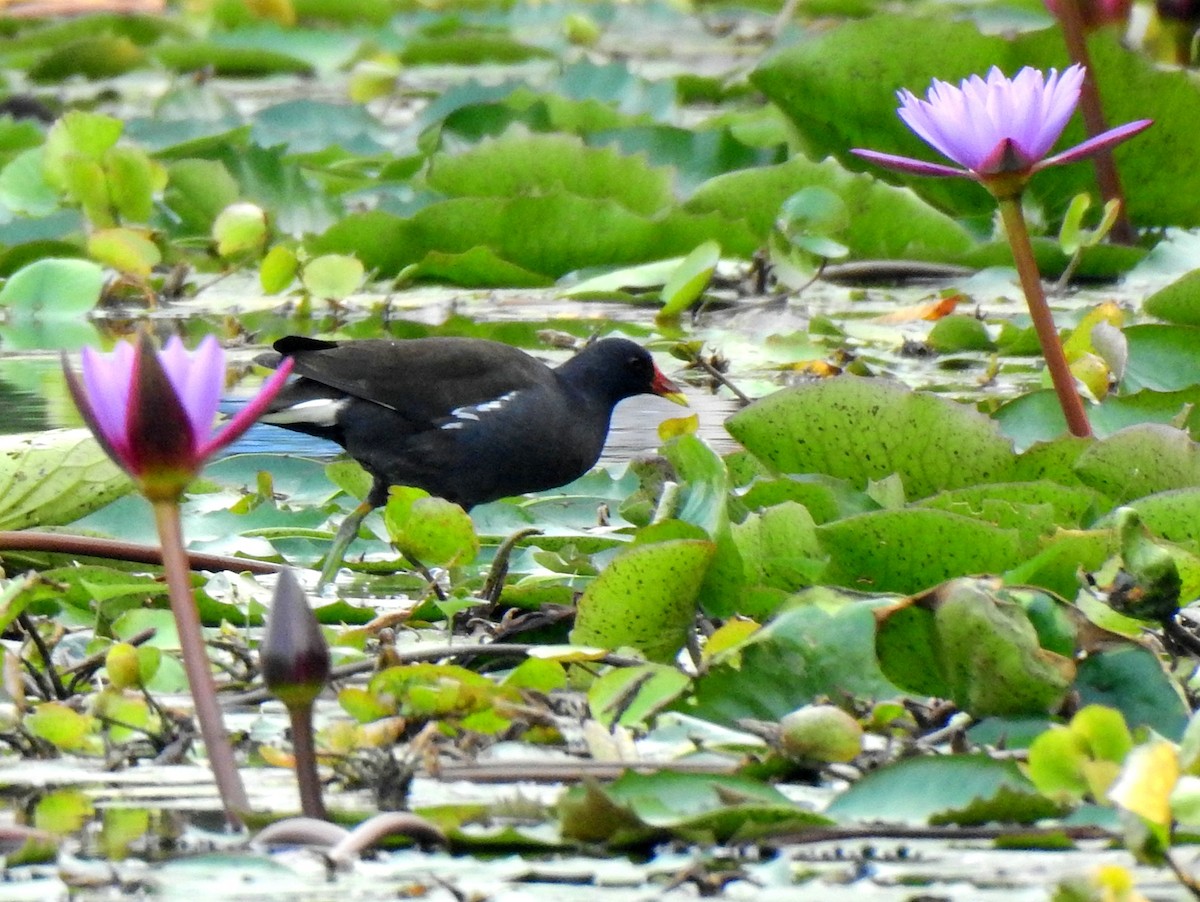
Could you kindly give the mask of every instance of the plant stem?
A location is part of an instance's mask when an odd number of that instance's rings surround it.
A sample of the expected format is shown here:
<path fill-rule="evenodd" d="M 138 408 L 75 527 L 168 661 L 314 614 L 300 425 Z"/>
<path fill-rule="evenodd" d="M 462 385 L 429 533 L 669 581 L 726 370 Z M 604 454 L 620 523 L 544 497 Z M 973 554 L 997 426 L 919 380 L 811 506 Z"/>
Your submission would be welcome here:
<path fill-rule="evenodd" d="M 1021 205 L 1020 194 L 998 199 L 1001 215 L 1030 312 L 1052 382 L 1071 435 L 1090 438 L 1092 432 L 1059 338 L 1045 295 Z"/>
<path fill-rule="evenodd" d="M 1081 86 L 1079 107 L 1088 137 L 1092 139 L 1108 129 L 1094 75 L 1088 49 L 1080 0 L 1059 0 L 1057 17 L 1061 27 L 1068 53 L 1072 60 L 1085 68 L 1084 78 Z M 1124 193 L 1111 149 L 1106 149 L 1094 154 L 1093 161 L 1098 185 L 1105 202 L 1116 199 L 1120 204 L 1115 222 L 1110 232 L 1113 242 L 1130 246 L 1136 243 L 1136 233 L 1127 215 Z"/>
<path fill-rule="evenodd" d="M 163 555 L 163 563 L 173 616 L 176 624 L 183 660 L 204 745 L 229 823 L 235 827 L 242 827 L 241 815 L 249 810 L 250 806 L 224 725 L 215 686 L 206 652 L 201 624 L 191 588 L 189 561 L 183 544 L 179 504 L 175 501 L 155 501 L 153 507 Z"/>
<path fill-rule="evenodd" d="M 158 565 L 162 564 L 162 550 L 155 546 L 96 537 L 30 530 L 0 530 L 0 553 L 7 551 L 27 551 L 104 558 Z M 275 563 L 222 555 L 189 553 L 188 558 L 192 570 L 230 570 L 236 572 L 245 571 L 258 574 L 278 573 L 284 565 Z"/>
<path fill-rule="evenodd" d="M 313 729 L 311 705 L 296 705 L 288 707 L 291 729 L 296 778 L 299 790 L 303 815 L 307 817 L 329 820 L 323 801 L 322 788 L 318 774 Z"/>

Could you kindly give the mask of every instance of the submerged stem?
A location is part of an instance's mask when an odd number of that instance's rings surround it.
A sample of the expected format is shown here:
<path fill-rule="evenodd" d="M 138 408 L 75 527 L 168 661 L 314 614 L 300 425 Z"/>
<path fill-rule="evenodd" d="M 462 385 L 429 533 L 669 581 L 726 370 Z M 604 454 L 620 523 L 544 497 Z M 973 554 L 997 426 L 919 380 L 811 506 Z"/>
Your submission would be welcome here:
<path fill-rule="evenodd" d="M 204 745 L 229 823 L 237 828 L 242 825 L 242 814 L 249 811 L 250 806 L 224 725 L 215 686 L 205 648 L 202 627 L 192 593 L 189 562 L 183 543 L 179 505 L 174 501 L 156 501 L 153 507 L 162 550 L 164 571 L 168 585 L 171 607 L 177 630 L 185 669 Z"/>
<path fill-rule="evenodd" d="M 1019 194 L 998 199 L 1001 215 L 1025 296 L 1051 379 L 1070 432 L 1074 436 L 1089 437 L 1093 434 L 1061 344 L 1045 295 L 1024 217 Z"/>

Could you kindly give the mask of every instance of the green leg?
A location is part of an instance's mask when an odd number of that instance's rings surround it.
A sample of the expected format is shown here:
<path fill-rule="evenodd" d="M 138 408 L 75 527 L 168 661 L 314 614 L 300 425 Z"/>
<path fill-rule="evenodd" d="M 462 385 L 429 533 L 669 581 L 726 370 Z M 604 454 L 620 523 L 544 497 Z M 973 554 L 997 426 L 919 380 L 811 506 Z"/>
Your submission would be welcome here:
<path fill-rule="evenodd" d="M 366 516 L 374 509 L 372 505 L 364 501 L 351 511 L 344 519 L 336 534 L 326 557 L 317 585 L 318 591 L 333 582 L 343 563 L 345 554 L 349 546 L 358 535 L 359 529 Z"/>

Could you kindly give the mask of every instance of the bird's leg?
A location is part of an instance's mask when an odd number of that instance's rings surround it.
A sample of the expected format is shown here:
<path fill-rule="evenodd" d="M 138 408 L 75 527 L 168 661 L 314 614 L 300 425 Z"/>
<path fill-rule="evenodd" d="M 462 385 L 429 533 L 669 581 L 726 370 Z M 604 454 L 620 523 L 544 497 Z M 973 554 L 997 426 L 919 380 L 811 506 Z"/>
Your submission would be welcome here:
<path fill-rule="evenodd" d="M 363 520 L 375 507 L 367 501 L 364 501 L 354 508 L 343 520 L 334 538 L 325 560 L 317 585 L 318 592 L 333 581 L 343 562 L 345 554 L 349 546 L 357 536 Z"/>

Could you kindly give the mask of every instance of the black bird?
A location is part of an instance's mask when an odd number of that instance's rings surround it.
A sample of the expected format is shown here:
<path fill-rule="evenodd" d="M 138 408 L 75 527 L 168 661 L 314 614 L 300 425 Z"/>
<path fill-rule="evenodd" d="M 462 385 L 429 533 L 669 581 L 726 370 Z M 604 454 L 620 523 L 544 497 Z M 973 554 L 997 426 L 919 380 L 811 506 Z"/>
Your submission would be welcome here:
<path fill-rule="evenodd" d="M 375 481 L 365 501 L 342 523 L 320 579 L 329 581 L 366 513 L 386 502 L 390 485 L 413 485 L 467 508 L 503 497 L 562 486 L 587 472 L 598 459 L 607 436 L 612 410 L 619 401 L 638 394 L 656 394 L 686 405 L 679 388 L 658 370 L 647 350 L 628 340 L 613 338 L 596 341 L 554 370 L 519 349 L 494 341 L 464 338 L 376 339 L 335 342 L 290 335 L 274 343 L 275 352 L 259 356 L 257 362 L 273 368 L 290 356 L 297 377 L 283 388 L 261 421 L 334 441 L 369 472 Z"/>

